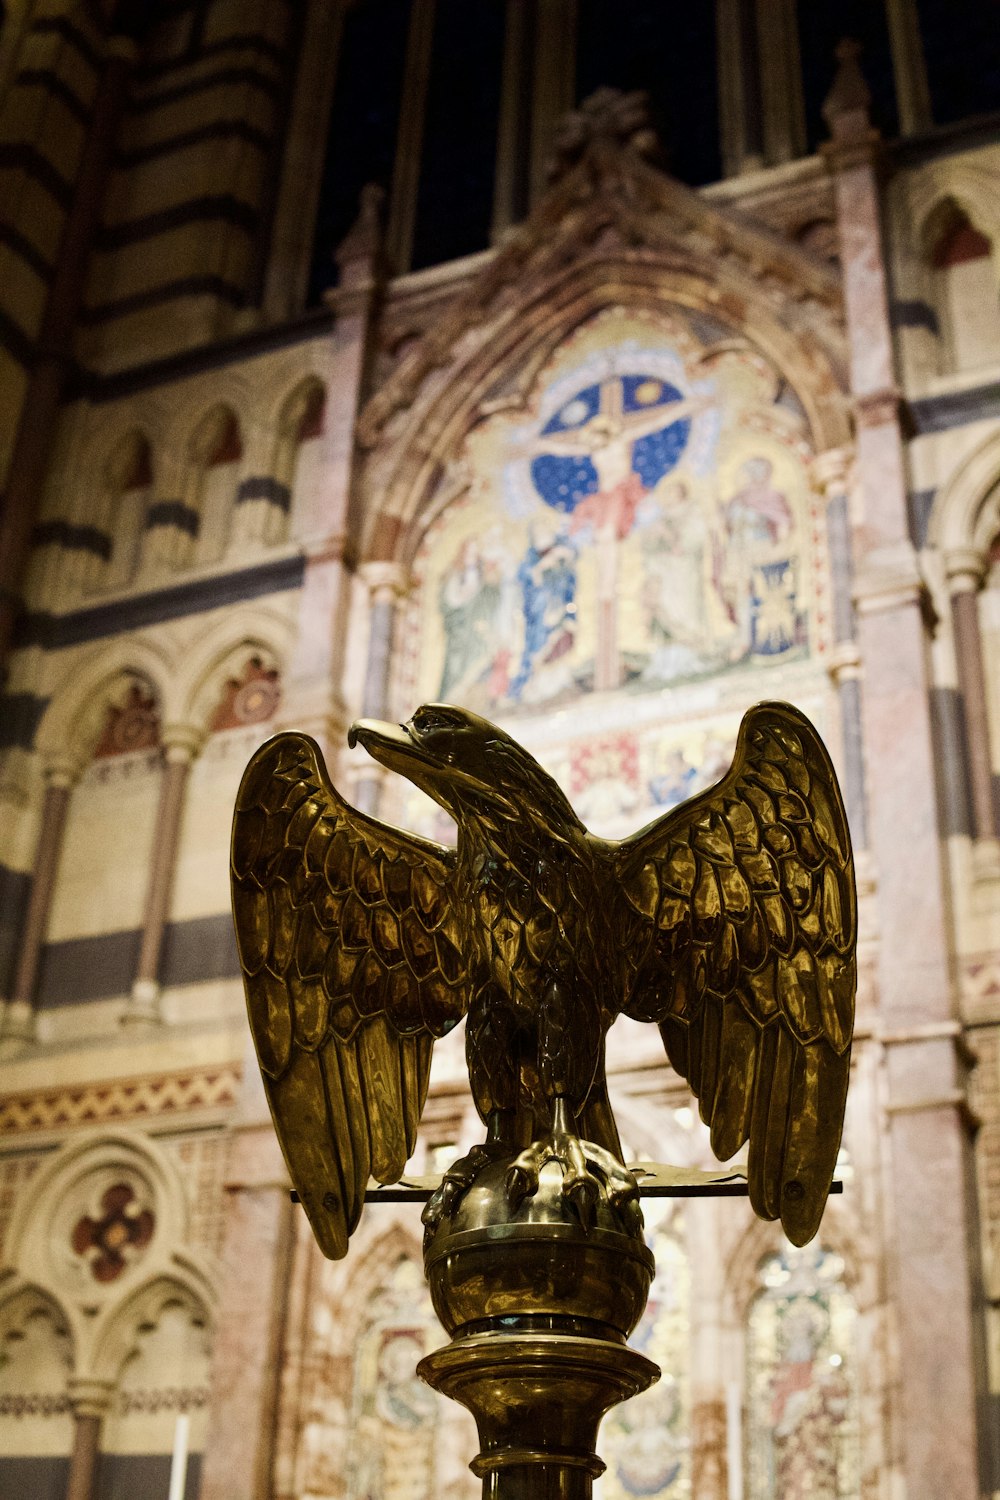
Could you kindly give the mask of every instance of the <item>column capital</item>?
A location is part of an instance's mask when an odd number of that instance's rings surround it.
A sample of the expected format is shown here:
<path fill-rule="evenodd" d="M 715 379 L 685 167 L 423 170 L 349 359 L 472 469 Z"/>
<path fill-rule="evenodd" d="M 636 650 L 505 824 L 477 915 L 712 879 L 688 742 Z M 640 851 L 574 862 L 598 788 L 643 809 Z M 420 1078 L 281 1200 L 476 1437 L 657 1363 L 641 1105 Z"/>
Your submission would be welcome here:
<path fill-rule="evenodd" d="M 902 398 L 900 390 L 892 385 L 879 389 L 860 393 L 855 397 L 854 404 L 855 417 L 858 428 L 869 428 L 881 426 L 894 421 L 898 421 Z"/>
<path fill-rule="evenodd" d="M 362 564 L 358 570 L 360 578 L 368 589 L 371 603 L 396 602 L 407 594 L 410 582 L 409 571 L 400 563 L 393 561 L 370 561 Z"/>
<path fill-rule="evenodd" d="M 850 445 L 818 452 L 812 460 L 812 473 L 817 487 L 826 499 L 845 492 L 855 457 L 854 449 Z"/>
<path fill-rule="evenodd" d="M 188 723 L 177 722 L 164 725 L 161 730 L 160 739 L 165 760 L 169 763 L 187 764 L 197 756 L 207 736 L 204 727 Z"/>
<path fill-rule="evenodd" d="M 91 1377 L 71 1376 L 67 1383 L 67 1392 L 75 1414 L 81 1416 L 102 1417 L 108 1411 L 115 1388 L 114 1380 Z"/>
<path fill-rule="evenodd" d="M 901 543 L 874 549 L 860 562 L 854 585 L 853 596 L 855 605 L 860 614 L 869 614 L 917 604 L 923 607 L 928 599 L 927 589 L 919 568 L 916 552 L 911 543 Z"/>
<path fill-rule="evenodd" d="M 79 779 L 84 768 L 78 758 L 67 754 L 45 758 L 43 772 L 46 788 L 70 790 Z"/>
<path fill-rule="evenodd" d="M 982 552 L 973 547 L 948 549 L 944 556 L 945 572 L 949 594 L 953 597 L 959 594 L 968 592 L 977 593 L 982 586 L 988 567 L 988 560 Z"/>
<path fill-rule="evenodd" d="M 861 675 L 861 661 L 860 652 L 856 642 L 852 640 L 845 640 L 834 646 L 827 664 L 827 669 L 834 684 L 838 686 L 843 682 L 858 679 Z"/>
<path fill-rule="evenodd" d="M 17 1056 L 36 1041 L 36 1017 L 33 1005 L 22 999 L 11 999 L 7 1001 L 0 1020 L 0 1059 Z"/>
<path fill-rule="evenodd" d="M 349 559 L 348 537 L 344 531 L 307 538 L 302 542 L 302 548 L 307 564 L 320 564 L 330 562 L 346 563 Z"/>

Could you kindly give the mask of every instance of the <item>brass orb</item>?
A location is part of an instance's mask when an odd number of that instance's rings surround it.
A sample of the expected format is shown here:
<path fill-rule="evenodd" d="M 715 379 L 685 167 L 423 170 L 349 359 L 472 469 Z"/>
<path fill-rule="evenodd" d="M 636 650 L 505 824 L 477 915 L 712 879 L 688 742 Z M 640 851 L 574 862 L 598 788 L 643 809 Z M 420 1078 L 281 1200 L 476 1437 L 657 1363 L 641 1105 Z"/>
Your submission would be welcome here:
<path fill-rule="evenodd" d="M 563 1169 L 554 1160 L 541 1169 L 538 1189 L 512 1210 L 505 1182 L 509 1162 L 503 1158 L 484 1165 L 454 1207 L 441 1220 L 425 1242 L 425 1268 L 436 1313 L 449 1334 L 456 1338 L 493 1331 L 505 1333 L 561 1333 L 624 1343 L 643 1313 L 654 1268 L 653 1256 L 644 1242 L 638 1196 L 616 1206 L 601 1189 L 591 1223 L 585 1228 L 563 1192 Z"/>

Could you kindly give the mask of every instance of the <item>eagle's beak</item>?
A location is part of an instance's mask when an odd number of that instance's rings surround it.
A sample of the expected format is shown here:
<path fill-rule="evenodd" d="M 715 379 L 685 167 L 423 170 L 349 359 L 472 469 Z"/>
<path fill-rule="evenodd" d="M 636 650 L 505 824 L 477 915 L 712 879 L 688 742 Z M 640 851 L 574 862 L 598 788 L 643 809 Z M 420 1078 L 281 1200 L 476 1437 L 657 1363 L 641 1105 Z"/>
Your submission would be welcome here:
<path fill-rule="evenodd" d="M 352 748 L 359 743 L 381 764 L 411 781 L 453 816 L 459 816 L 456 810 L 463 789 L 486 795 L 494 802 L 509 807 L 507 800 L 490 782 L 454 761 L 449 747 L 445 747 L 445 753 L 436 752 L 410 724 L 401 725 L 376 720 L 362 719 L 352 724 L 348 734 L 348 743 Z"/>
<path fill-rule="evenodd" d="M 414 761 L 424 764 L 438 764 L 417 741 L 407 726 L 373 719 L 360 719 L 352 724 L 348 733 L 348 743 L 351 748 L 360 743 L 369 754 L 380 763 L 406 776 L 412 775 Z"/>

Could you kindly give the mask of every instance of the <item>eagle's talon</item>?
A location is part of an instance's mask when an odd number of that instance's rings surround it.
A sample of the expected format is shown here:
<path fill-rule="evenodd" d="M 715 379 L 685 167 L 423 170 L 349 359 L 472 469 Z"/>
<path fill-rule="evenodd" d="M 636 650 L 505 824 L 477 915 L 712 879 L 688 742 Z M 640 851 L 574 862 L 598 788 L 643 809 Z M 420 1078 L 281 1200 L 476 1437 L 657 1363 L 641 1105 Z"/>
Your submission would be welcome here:
<path fill-rule="evenodd" d="M 473 1146 L 467 1154 L 455 1161 L 445 1174 L 440 1185 L 430 1198 L 422 1211 L 421 1219 L 428 1233 L 433 1233 L 444 1218 L 450 1214 L 472 1184 L 483 1165 L 495 1158 L 498 1152 L 496 1144 L 488 1142 Z"/>
<path fill-rule="evenodd" d="M 532 1166 L 525 1164 L 520 1159 L 510 1166 L 505 1177 L 505 1186 L 508 1200 L 512 1209 L 516 1210 L 527 1196 L 533 1196 L 538 1190 L 538 1171 Z"/>
<path fill-rule="evenodd" d="M 600 1192 L 598 1184 L 594 1177 L 589 1175 L 571 1177 L 567 1175 L 563 1185 L 563 1194 L 576 1214 L 584 1231 L 588 1232 L 594 1225 Z"/>

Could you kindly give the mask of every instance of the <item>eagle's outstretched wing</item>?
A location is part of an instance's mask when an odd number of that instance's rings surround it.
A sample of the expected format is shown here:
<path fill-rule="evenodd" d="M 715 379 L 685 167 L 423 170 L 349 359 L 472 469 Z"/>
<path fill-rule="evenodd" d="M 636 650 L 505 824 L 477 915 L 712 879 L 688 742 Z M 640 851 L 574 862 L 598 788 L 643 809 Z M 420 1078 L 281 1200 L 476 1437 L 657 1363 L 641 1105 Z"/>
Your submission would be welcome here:
<path fill-rule="evenodd" d="M 370 820 L 341 799 L 327 778 L 318 745 L 304 735 L 283 733 L 259 749 L 246 769 L 237 798 L 232 844 L 233 908 L 250 1021 L 274 1122 L 290 1174 L 324 1254 L 341 1258 L 360 1215 L 369 1175 L 384 1183 L 397 1181 L 412 1150 L 427 1088 L 432 1043 L 461 1020 L 466 1004 L 466 976 L 450 894 L 453 855 L 446 849 Z"/>
<path fill-rule="evenodd" d="M 840 1142 L 848 1080 L 856 982 L 856 894 L 848 826 L 835 774 L 824 746 L 804 715 L 787 705 L 767 702 L 749 710 L 742 723 L 732 768 L 720 782 L 619 846 L 618 873 L 628 903 L 622 933 L 629 983 L 624 1012 L 635 1019 L 658 1021 L 670 1062 L 690 1083 L 719 1159 L 726 1160 L 749 1140 L 749 1193 L 757 1214 L 780 1221 L 792 1243 L 803 1244 L 816 1233 L 829 1190 Z"/>

